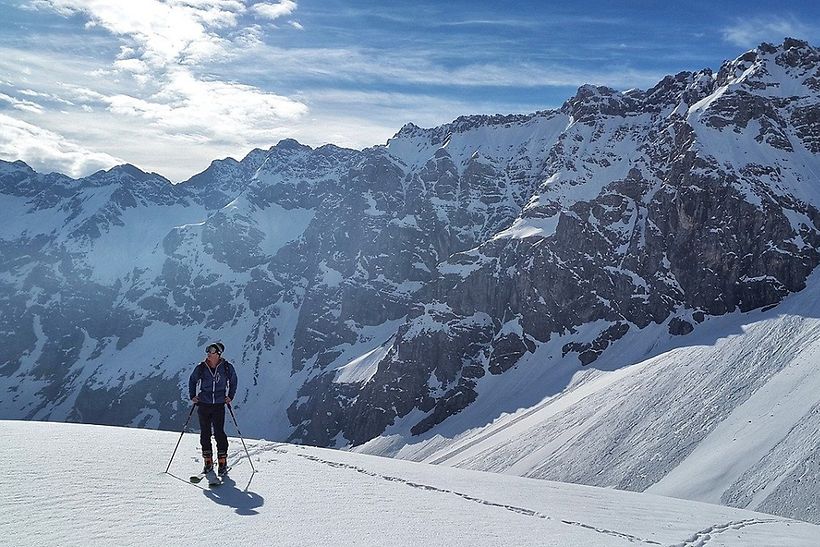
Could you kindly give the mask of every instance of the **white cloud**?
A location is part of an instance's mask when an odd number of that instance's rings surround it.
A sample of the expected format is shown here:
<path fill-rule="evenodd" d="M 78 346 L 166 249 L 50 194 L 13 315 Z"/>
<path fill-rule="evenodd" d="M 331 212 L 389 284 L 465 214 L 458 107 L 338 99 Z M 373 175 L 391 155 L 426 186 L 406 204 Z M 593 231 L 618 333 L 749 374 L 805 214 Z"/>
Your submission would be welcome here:
<path fill-rule="evenodd" d="M 37 103 L 28 100 L 18 99 L 0 92 L 0 101 L 8 103 L 15 109 L 36 114 L 41 114 L 44 110 L 42 106 Z"/>
<path fill-rule="evenodd" d="M 176 65 L 158 73 L 148 73 L 151 77 L 144 86 L 134 85 L 133 77 L 141 76 L 125 70 L 113 74 L 113 64 L 102 71 L 99 62 L 58 53 L 0 47 L 0 74 L 9 75 L 0 90 L 9 100 L 0 99 L 0 105 L 36 101 L 45 107 L 41 113 L 19 108 L 5 112 L 18 120 L 52 132 L 49 143 L 59 140 L 82 145 L 87 152 L 99 151 L 121 158 L 144 169 L 158 172 L 176 181 L 184 180 L 205 167 L 214 159 L 229 154 L 241 158 L 253 147 L 266 147 L 291 134 L 292 128 L 300 124 L 307 112 L 304 102 L 235 82 L 195 77 L 192 67 Z M 81 174 L 76 166 L 84 165 L 99 169 L 99 164 L 61 162 L 71 174 Z M 34 155 L 11 156 L 17 148 L 6 146 L 5 152 L 10 159 L 31 160 Z M 57 163 L 51 161 L 47 167 L 58 170 Z"/>
<path fill-rule="evenodd" d="M 127 59 L 132 57 L 137 53 L 133 48 L 126 46 L 120 46 L 120 52 L 117 56 L 117 59 Z"/>
<path fill-rule="evenodd" d="M 295 28 L 298 30 L 304 30 L 304 26 L 300 23 L 297 21 L 289 21 L 288 23 L 294 28 Z"/>
<path fill-rule="evenodd" d="M 79 144 L 67 140 L 56 133 L 0 113 L 0 157 L 12 161 L 21 159 L 37 170 L 43 172 L 57 171 L 76 177 L 83 176 L 100 169 L 106 169 L 125 162 L 110 155 L 91 151 Z"/>
<path fill-rule="evenodd" d="M 269 19 L 274 20 L 284 16 L 289 15 L 295 11 L 297 7 L 297 3 L 292 0 L 282 0 L 279 2 L 274 4 L 264 3 L 253 4 L 252 9 L 258 16 Z"/>
<path fill-rule="evenodd" d="M 192 157 L 206 153 L 216 155 L 218 147 L 243 150 L 260 141 L 271 142 L 308 111 L 302 102 L 237 81 L 224 81 L 209 75 L 211 63 L 217 60 L 227 61 L 263 44 L 263 31 L 259 25 L 239 26 L 240 17 L 249 10 L 242 1 L 230 0 L 142 0 L 138 2 L 122 2 L 118 0 L 36 0 L 29 3 L 29 8 L 53 11 L 63 15 L 82 16 L 98 28 L 105 29 L 120 42 L 119 51 L 114 57 L 78 72 L 63 70 L 53 53 L 42 55 L 26 53 L 14 63 L 0 59 L 0 74 L 8 66 L 17 75 L 15 87 L 22 81 L 29 87 L 74 101 L 76 106 L 63 112 L 48 111 L 36 125 L 52 130 L 51 142 L 60 137 L 72 138 L 118 155 L 128 153 L 129 160 L 178 178 L 183 168 L 190 177 L 192 168 L 186 160 L 168 157 L 169 143 L 177 144 L 177 154 Z M 279 4 L 260 4 L 256 13 L 287 15 L 296 9 L 296 3 L 286 1 Z M 29 114 L 36 111 L 35 104 L 10 92 L 0 99 Z M 20 68 L 23 59 L 38 70 L 33 73 L 31 86 Z M 95 129 L 84 135 L 75 128 L 84 126 L 70 121 L 83 119 Z M 194 142 L 200 146 L 196 153 L 189 152 L 181 145 Z M 175 173 L 163 168 L 173 162 Z M 15 59 L 17 52 L 11 51 L 8 59 Z"/>
<path fill-rule="evenodd" d="M 723 39 L 739 47 L 752 48 L 763 42 L 781 43 L 785 37 L 808 39 L 816 37 L 818 33 L 817 29 L 803 23 L 791 16 L 779 16 L 774 15 L 763 17 L 763 16 L 739 19 L 733 24 L 723 29 Z"/>
<path fill-rule="evenodd" d="M 105 99 L 105 95 L 96 91 L 80 86 L 72 84 L 60 83 L 57 86 L 69 96 L 79 103 L 100 103 Z"/>
<path fill-rule="evenodd" d="M 29 2 L 21 4 L 20 8 L 34 10 L 53 10 L 59 14 L 67 17 L 75 13 L 75 10 L 71 8 L 63 6 L 56 2 L 52 2 L 51 0 L 30 0 Z"/>
<path fill-rule="evenodd" d="M 233 39 L 237 46 L 249 51 L 264 45 L 263 34 L 263 30 L 261 26 L 257 25 L 251 25 L 241 29 L 234 35 Z"/>
<path fill-rule="evenodd" d="M 145 74 L 150 71 L 150 67 L 142 60 L 134 58 L 129 58 L 125 59 L 120 59 L 114 62 L 114 66 L 116 69 L 126 71 L 135 74 Z"/>
<path fill-rule="evenodd" d="M 285 121 L 297 118 L 307 112 L 307 107 L 302 103 L 285 97 L 262 91 L 254 87 L 236 83 L 195 79 L 186 69 L 175 69 L 166 74 L 167 80 L 160 91 L 148 99 L 144 99 L 122 94 L 104 98 L 113 113 L 144 119 L 172 135 L 177 132 L 216 139 L 242 141 L 246 133 L 270 130 L 279 126 Z"/>
<path fill-rule="evenodd" d="M 39 92 L 29 89 L 17 89 L 17 94 L 29 97 L 33 97 L 38 98 L 47 102 L 53 102 L 68 106 L 74 106 L 74 103 L 56 95 L 49 93 L 45 93 Z"/>
<path fill-rule="evenodd" d="M 123 51 L 136 51 L 144 62 L 155 68 L 162 68 L 170 64 L 181 63 L 191 64 L 227 55 L 231 44 L 219 35 L 220 29 L 236 27 L 237 16 L 245 11 L 244 4 L 234 1 L 217 1 L 205 2 L 170 0 L 166 2 L 155 0 L 142 0 L 138 2 L 122 2 L 118 0 L 38 0 L 31 5 L 39 9 L 50 9 L 64 15 L 82 14 L 89 18 L 90 23 L 103 28 L 127 42 L 123 47 Z"/>
<path fill-rule="evenodd" d="M 657 70 L 640 70 L 612 64 L 592 69 L 579 68 L 561 64 L 539 65 L 523 63 L 472 63 L 449 69 L 433 60 L 438 52 L 420 50 L 396 52 L 358 48 L 279 48 L 262 45 L 252 51 L 252 56 L 260 62 L 235 68 L 255 77 L 263 78 L 271 65 L 275 66 L 278 74 L 326 78 L 359 83 L 387 82 L 393 84 L 452 86 L 539 87 L 576 87 L 589 83 L 609 86 L 620 89 L 636 87 L 646 88 L 654 85 L 666 74 Z"/>

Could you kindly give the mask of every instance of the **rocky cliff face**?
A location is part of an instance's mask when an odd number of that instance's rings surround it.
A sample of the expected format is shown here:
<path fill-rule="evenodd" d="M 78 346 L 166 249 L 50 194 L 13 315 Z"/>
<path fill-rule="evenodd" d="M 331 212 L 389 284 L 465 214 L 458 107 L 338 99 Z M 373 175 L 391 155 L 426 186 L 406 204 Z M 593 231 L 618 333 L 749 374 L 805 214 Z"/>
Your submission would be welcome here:
<path fill-rule="evenodd" d="M 247 434 L 331 446 L 360 445 L 389 431 L 410 437 L 431 432 L 490 393 L 513 367 L 548 344 L 561 350 L 541 367 L 593 367 L 618 340 L 658 324 L 673 336 L 686 336 L 708 317 L 776 305 L 790 292 L 800 291 L 820 259 L 820 158 L 820 50 L 790 38 L 778 46 L 764 44 L 713 71 L 669 75 L 651 90 L 623 92 L 585 85 L 559 109 L 526 115 L 464 117 L 430 130 L 407 124 L 386 145 L 358 151 L 329 146 L 313 149 L 288 139 L 240 160 L 217 160 L 204 172 L 179 186 L 126 165 L 79 180 L 36 173 L 20 162 L 0 164 L 0 201 L 7 218 L 0 231 L 0 332 L 5 342 L 0 372 L 1 416 L 177 428 L 187 413 L 183 396 L 188 373 L 209 340 L 223 340 L 243 383 L 236 403 Z"/>
<path fill-rule="evenodd" d="M 298 440 L 328 444 L 340 431 L 353 445 L 369 440 L 412 411 L 421 411 L 410 427 L 410 434 L 423 433 L 471 404 L 479 396 L 478 382 L 486 375 L 500 375 L 542 344 L 561 338 L 563 355 L 585 366 L 595 362 L 608 346 L 631 330 L 664 323 L 672 335 L 686 335 L 705 317 L 775 305 L 789 292 L 802 290 L 806 277 L 818 263 L 818 226 L 815 133 L 818 124 L 805 121 L 817 107 L 817 51 L 800 42 L 788 41 L 780 49 L 766 45 L 723 66 L 719 72 L 683 73 L 667 78 L 648 91 L 621 93 L 606 88 L 584 87 L 558 111 L 544 118 L 559 121 L 562 130 L 535 154 L 516 152 L 517 165 L 526 164 L 530 170 L 518 171 L 493 159 L 482 165 L 487 180 L 505 180 L 526 198 L 507 202 L 523 206 L 465 245 L 451 247 L 451 254 L 435 265 L 437 274 L 420 289 L 404 323 L 391 340 L 371 380 L 356 386 L 332 381 L 335 370 L 317 378 L 301 390 L 306 399 L 290 408 Z M 451 151 L 445 141 L 423 168 L 439 167 L 438 180 L 447 180 L 445 173 L 459 172 L 462 187 L 476 169 L 450 169 Z M 499 131 L 534 123 L 537 115 L 526 121 L 504 121 Z M 427 139 L 436 141 L 440 132 L 430 131 Z M 501 192 L 502 185 L 484 192 Z M 310 417 L 323 415 L 320 424 Z"/>

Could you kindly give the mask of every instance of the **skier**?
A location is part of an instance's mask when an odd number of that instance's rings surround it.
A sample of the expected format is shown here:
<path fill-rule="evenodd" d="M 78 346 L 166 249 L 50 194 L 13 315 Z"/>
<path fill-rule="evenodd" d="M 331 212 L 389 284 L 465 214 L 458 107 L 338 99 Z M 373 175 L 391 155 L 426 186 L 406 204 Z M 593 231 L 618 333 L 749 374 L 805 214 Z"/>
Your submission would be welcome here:
<path fill-rule="evenodd" d="M 233 365 L 221 357 L 225 347 L 220 341 L 206 346 L 206 359 L 196 366 L 189 379 L 189 398 L 196 405 L 200 424 L 200 439 L 204 463 L 203 474 L 213 471 L 213 454 L 211 440 L 212 427 L 217 446 L 218 473 L 222 476 L 228 473 L 227 458 L 228 441 L 224 430 L 225 412 L 225 404 L 230 405 L 237 391 L 237 376 Z M 200 392 L 196 392 L 198 383 Z"/>

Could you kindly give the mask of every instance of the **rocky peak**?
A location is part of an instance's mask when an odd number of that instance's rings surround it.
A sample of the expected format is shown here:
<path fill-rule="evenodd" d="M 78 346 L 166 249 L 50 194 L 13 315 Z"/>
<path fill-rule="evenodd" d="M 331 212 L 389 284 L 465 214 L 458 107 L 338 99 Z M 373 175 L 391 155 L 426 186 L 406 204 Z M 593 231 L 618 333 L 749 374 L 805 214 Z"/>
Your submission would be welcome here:
<path fill-rule="evenodd" d="M 786 38 L 780 48 L 774 48 L 773 52 L 776 56 L 777 63 L 783 66 L 796 67 L 816 66 L 820 60 L 820 50 L 811 46 L 808 42 L 792 38 Z M 761 44 L 758 49 L 761 50 L 766 44 Z"/>
<path fill-rule="evenodd" d="M 0 173 L 5 174 L 9 173 L 13 173 L 22 171 L 33 174 L 35 171 L 27 164 L 21 160 L 16 160 L 12 162 L 7 161 L 0 159 Z"/>
<path fill-rule="evenodd" d="M 33 169 L 24 162 L 19 160 L 12 162 L 0 160 L 0 192 L 21 195 L 30 194 L 32 190 L 37 191 L 40 189 L 28 189 L 20 187 L 22 182 L 38 175 Z M 22 186 L 27 186 L 23 183 Z"/>
<path fill-rule="evenodd" d="M 391 139 L 406 138 L 410 138 L 418 136 L 424 133 L 425 130 L 412 122 L 408 122 L 400 128 L 398 132 L 391 137 Z"/>
<path fill-rule="evenodd" d="M 781 46 L 763 42 L 757 47 L 722 65 L 716 77 L 717 86 L 735 85 L 752 90 L 785 89 L 791 94 L 796 89 L 788 80 L 797 80 L 796 83 L 810 85 L 811 81 L 805 80 L 814 78 L 815 82 L 820 72 L 820 51 L 804 41 L 786 38 Z"/>
<path fill-rule="evenodd" d="M 291 165 L 302 163 L 308 158 L 313 157 L 314 153 L 314 149 L 308 145 L 304 145 L 293 139 L 281 139 L 276 145 L 270 148 L 264 157 L 264 161 L 258 165 L 258 169 L 262 171 L 268 171 L 284 169 Z"/>
<path fill-rule="evenodd" d="M 275 146 L 271 148 L 271 151 L 277 150 L 280 151 L 295 151 L 300 150 L 307 151 L 311 151 L 312 149 L 310 146 L 301 144 L 296 140 L 291 138 L 287 138 L 279 141 Z"/>
<path fill-rule="evenodd" d="M 561 110 L 571 115 L 576 122 L 587 124 L 593 124 L 600 116 L 624 116 L 630 111 L 634 111 L 637 101 L 632 97 L 609 87 L 586 84 L 579 87 L 575 95 L 563 104 Z"/>
<path fill-rule="evenodd" d="M 396 148 L 400 141 L 415 142 L 424 147 L 438 147 L 447 146 L 453 136 L 466 134 L 482 128 L 498 128 L 503 130 L 514 124 L 524 124 L 537 117 L 544 117 L 554 113 L 554 111 L 545 110 L 532 113 L 501 115 L 502 114 L 461 116 L 449 123 L 439 126 L 425 129 L 411 123 L 407 124 L 387 142 L 387 148 L 392 150 Z"/>
<path fill-rule="evenodd" d="M 690 106 L 711 93 L 714 88 L 714 79 L 711 69 L 705 69 L 697 72 L 684 71 L 672 76 L 667 76 L 652 88 L 646 91 L 642 99 L 644 109 L 652 111 L 659 111 L 667 107 L 673 107 L 682 102 L 686 105 Z"/>
<path fill-rule="evenodd" d="M 532 118 L 535 114 L 512 114 L 506 115 L 496 114 L 494 115 L 483 115 L 461 116 L 448 125 L 449 132 L 454 133 L 463 133 L 479 127 L 490 126 L 503 126 L 515 123 L 522 123 L 527 121 Z"/>
<path fill-rule="evenodd" d="M 189 190 L 196 196 L 198 202 L 205 206 L 209 210 L 214 210 L 222 208 L 244 190 L 259 168 L 266 160 L 270 151 L 256 148 L 250 152 L 240 161 L 230 157 L 212 161 L 208 168 L 192 177 L 180 185 Z"/>
<path fill-rule="evenodd" d="M 99 186 L 117 185 L 125 189 L 133 190 L 141 192 L 149 192 L 153 189 L 165 189 L 173 184 L 167 179 L 155 173 L 148 173 L 131 164 L 121 164 L 113 167 L 107 170 L 102 170 L 95 173 L 84 179 L 84 183 Z"/>

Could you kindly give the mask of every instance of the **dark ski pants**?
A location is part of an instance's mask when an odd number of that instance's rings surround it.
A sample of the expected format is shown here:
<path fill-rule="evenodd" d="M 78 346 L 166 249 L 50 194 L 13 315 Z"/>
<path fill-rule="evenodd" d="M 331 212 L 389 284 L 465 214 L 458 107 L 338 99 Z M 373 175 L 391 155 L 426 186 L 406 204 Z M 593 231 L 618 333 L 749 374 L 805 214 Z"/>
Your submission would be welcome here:
<path fill-rule="evenodd" d="M 200 438 L 203 455 L 213 455 L 212 449 L 211 438 L 213 428 L 213 435 L 216 440 L 218 454 L 226 454 L 228 449 L 228 440 L 224 430 L 225 412 L 225 407 L 224 403 L 216 404 L 208 404 L 200 403 L 197 405 L 200 425 Z"/>

